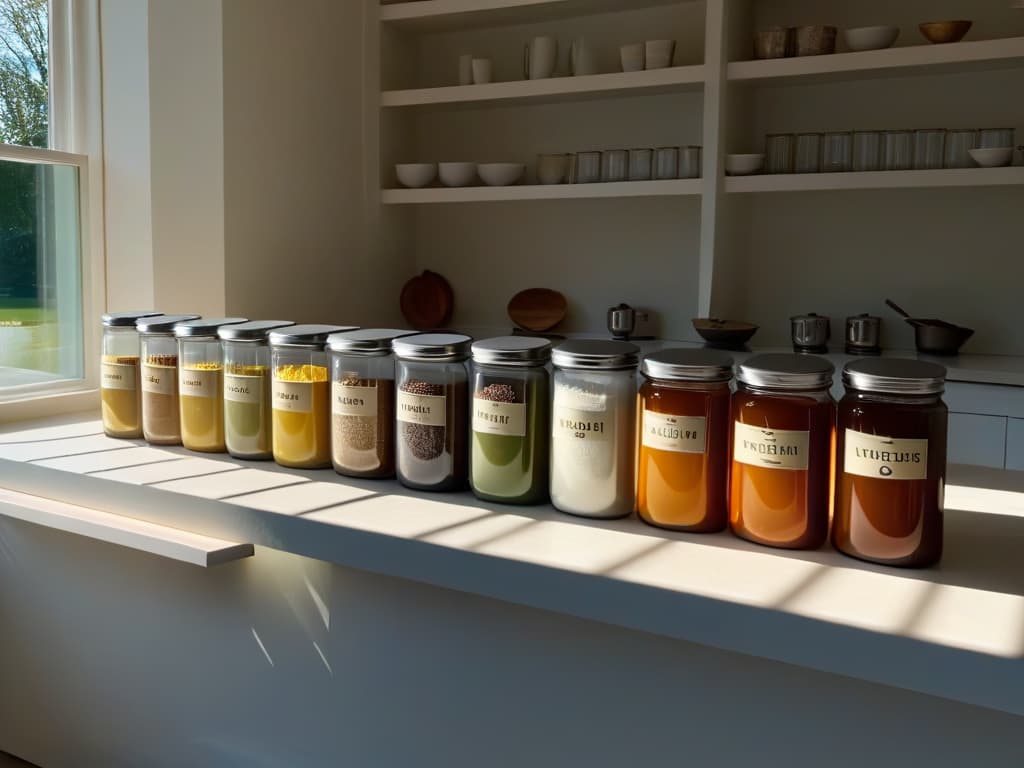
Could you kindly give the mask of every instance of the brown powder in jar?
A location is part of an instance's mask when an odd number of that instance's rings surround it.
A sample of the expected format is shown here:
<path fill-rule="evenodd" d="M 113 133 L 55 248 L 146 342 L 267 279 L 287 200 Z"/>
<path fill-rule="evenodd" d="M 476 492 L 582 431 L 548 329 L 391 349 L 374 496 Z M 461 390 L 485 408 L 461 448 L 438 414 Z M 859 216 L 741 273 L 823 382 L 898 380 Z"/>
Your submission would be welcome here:
<path fill-rule="evenodd" d="M 375 415 L 353 415 L 333 413 L 333 460 L 336 471 L 342 474 L 366 477 L 387 477 L 394 474 L 394 386 L 391 380 L 362 379 L 352 376 L 338 382 L 341 386 L 373 388 L 376 399 Z"/>
<path fill-rule="evenodd" d="M 177 355 L 162 354 L 146 356 L 142 372 L 142 416 L 144 437 L 149 442 L 157 444 L 180 444 L 181 440 L 177 364 Z M 152 379 L 161 379 L 163 391 L 154 391 Z"/>

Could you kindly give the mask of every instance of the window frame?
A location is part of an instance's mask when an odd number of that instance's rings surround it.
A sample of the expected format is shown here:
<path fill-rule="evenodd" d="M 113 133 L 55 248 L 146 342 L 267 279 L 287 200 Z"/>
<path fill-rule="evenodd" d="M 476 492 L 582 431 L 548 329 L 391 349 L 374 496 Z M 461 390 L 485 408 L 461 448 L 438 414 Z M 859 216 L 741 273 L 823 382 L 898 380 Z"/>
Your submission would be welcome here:
<path fill-rule="evenodd" d="M 98 408 L 99 394 L 100 314 L 105 306 L 105 258 L 103 232 L 102 131 L 99 17 L 99 0 L 49 0 L 49 149 L 0 144 L 0 160 L 51 165 L 70 165 L 78 169 L 81 300 L 81 326 L 83 350 L 83 377 L 0 388 L 0 423 Z"/>

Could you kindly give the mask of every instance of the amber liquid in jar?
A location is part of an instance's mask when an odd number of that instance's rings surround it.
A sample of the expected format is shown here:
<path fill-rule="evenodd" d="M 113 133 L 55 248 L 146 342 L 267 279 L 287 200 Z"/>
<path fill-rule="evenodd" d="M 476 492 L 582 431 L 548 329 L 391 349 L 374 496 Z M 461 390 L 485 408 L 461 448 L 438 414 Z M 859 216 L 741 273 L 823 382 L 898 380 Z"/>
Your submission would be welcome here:
<path fill-rule="evenodd" d="M 732 409 L 733 456 L 730 483 L 730 525 L 735 534 L 755 542 L 780 548 L 817 549 L 827 539 L 830 514 L 835 405 L 828 392 L 766 392 L 740 384 L 733 396 Z"/>
<path fill-rule="evenodd" d="M 727 492 L 730 391 L 727 382 L 709 383 L 649 381 L 640 388 L 641 433 L 638 469 L 638 513 L 643 520 L 657 526 L 695 532 L 712 532 L 724 530 L 728 521 Z"/>
<path fill-rule="evenodd" d="M 947 409 L 938 396 L 882 396 L 854 391 L 845 396 L 839 406 L 839 428 L 836 463 L 837 483 L 832 541 L 837 550 L 854 557 L 896 566 L 923 567 L 936 563 L 942 556 L 943 500 L 946 459 Z"/>

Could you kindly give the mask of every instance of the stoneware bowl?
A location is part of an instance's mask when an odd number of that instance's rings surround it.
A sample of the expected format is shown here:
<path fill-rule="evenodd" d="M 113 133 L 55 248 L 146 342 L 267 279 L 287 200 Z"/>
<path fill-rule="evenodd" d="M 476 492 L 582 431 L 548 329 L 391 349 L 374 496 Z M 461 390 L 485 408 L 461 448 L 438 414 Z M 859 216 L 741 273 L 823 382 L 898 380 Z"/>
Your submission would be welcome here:
<path fill-rule="evenodd" d="M 955 20 L 953 21 L 946 21 L 922 23 L 919 26 L 921 32 L 926 39 L 935 44 L 951 43 L 958 42 L 963 39 L 972 26 L 973 22 L 969 20 Z"/>
<path fill-rule="evenodd" d="M 755 174 L 761 170 L 764 164 L 765 154 L 728 154 L 725 160 L 725 168 L 727 175 L 734 176 L 739 176 Z"/>
<path fill-rule="evenodd" d="M 979 166 L 988 168 L 1009 166 L 1012 163 L 1014 148 L 1009 147 L 1007 148 L 992 148 L 970 149 L 969 154 Z"/>
<path fill-rule="evenodd" d="M 443 162 L 439 164 L 439 175 L 443 185 L 449 187 L 462 187 L 469 186 L 475 180 L 477 167 L 475 163 L 469 162 Z"/>
<path fill-rule="evenodd" d="M 436 177 L 437 173 L 437 165 L 434 163 L 410 163 L 406 164 L 396 164 L 395 169 L 398 180 L 404 187 L 411 188 L 422 188 L 432 183 Z"/>
<path fill-rule="evenodd" d="M 759 59 L 771 59 L 787 57 L 792 55 L 793 43 L 793 30 L 789 28 L 776 26 L 757 31 L 754 36 L 754 58 Z"/>
<path fill-rule="evenodd" d="M 900 29 L 896 26 L 869 26 L 843 30 L 843 37 L 848 49 L 852 51 L 864 51 L 886 49 L 892 46 L 900 35 Z"/>
<path fill-rule="evenodd" d="M 827 55 L 835 53 L 836 45 L 837 28 L 833 26 L 811 25 L 813 26 L 801 26 L 794 28 L 793 37 L 794 52 L 796 56 Z"/>
<path fill-rule="evenodd" d="M 486 163 L 477 165 L 477 173 L 487 186 L 509 186 L 519 181 L 525 170 L 525 165 L 518 163 Z"/>

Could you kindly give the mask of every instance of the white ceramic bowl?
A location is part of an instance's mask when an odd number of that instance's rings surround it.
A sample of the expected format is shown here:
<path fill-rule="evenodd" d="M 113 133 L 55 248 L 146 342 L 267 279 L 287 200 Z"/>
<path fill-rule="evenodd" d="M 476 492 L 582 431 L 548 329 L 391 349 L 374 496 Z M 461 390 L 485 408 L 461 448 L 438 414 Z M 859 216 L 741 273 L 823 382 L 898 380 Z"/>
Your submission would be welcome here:
<path fill-rule="evenodd" d="M 996 148 L 974 149 L 969 150 L 970 155 L 979 166 L 984 167 L 1002 167 L 1011 165 L 1013 158 L 1014 148 L 1010 147 L 1008 148 Z"/>
<path fill-rule="evenodd" d="M 475 179 L 476 175 L 476 164 L 471 162 L 443 162 L 439 164 L 439 173 L 442 184 L 448 187 L 463 187 L 471 185 Z"/>
<path fill-rule="evenodd" d="M 869 26 L 843 30 L 843 36 L 847 47 L 852 51 L 862 51 L 886 49 L 892 46 L 900 35 L 900 29 L 896 26 Z"/>
<path fill-rule="evenodd" d="M 765 154 L 728 154 L 725 160 L 725 169 L 727 174 L 731 176 L 751 175 L 761 170 L 764 164 Z"/>
<path fill-rule="evenodd" d="M 437 165 L 434 163 L 409 163 L 407 164 L 396 164 L 395 168 L 397 177 L 399 181 L 404 187 L 411 188 L 421 188 L 426 186 L 433 182 L 437 174 Z"/>
<path fill-rule="evenodd" d="M 525 170 L 525 165 L 518 163 L 486 163 L 477 165 L 477 172 L 482 180 L 489 186 L 506 186 L 514 184 L 521 178 Z"/>

